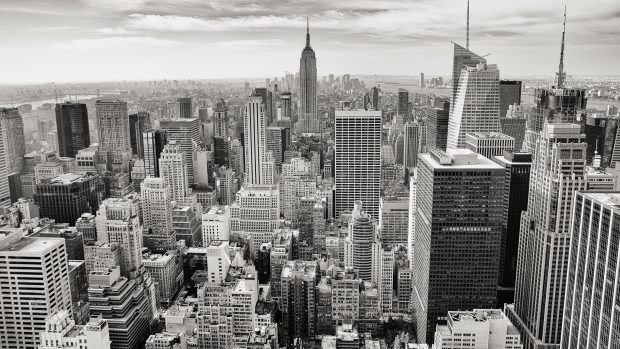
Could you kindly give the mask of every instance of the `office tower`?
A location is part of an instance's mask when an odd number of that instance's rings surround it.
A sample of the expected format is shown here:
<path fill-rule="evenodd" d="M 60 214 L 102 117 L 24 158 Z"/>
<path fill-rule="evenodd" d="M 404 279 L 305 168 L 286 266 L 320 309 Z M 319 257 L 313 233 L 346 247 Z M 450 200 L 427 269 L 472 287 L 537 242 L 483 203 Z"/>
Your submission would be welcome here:
<path fill-rule="evenodd" d="M 246 165 L 246 184 L 273 184 L 274 178 L 274 164 L 273 157 L 268 154 L 266 150 L 266 124 L 264 108 L 259 97 L 255 95 L 250 98 L 246 106 L 244 121 L 244 136 L 245 140 L 244 144 Z"/>
<path fill-rule="evenodd" d="M 80 349 L 84 348 L 93 349 L 111 349 L 111 342 L 109 336 L 109 329 L 107 321 L 101 318 L 91 318 L 86 325 L 76 325 L 76 323 L 71 317 L 70 313 L 63 311 L 59 311 L 45 318 L 45 328 L 40 334 L 40 344 L 38 349 Z"/>
<path fill-rule="evenodd" d="M 503 212 L 501 246 L 500 260 L 499 261 L 498 304 L 510 303 L 514 303 L 514 291 L 517 263 L 517 255 L 519 244 L 520 221 L 522 212 L 527 210 L 528 200 L 528 194 L 530 179 L 530 173 L 532 162 L 532 154 L 524 153 L 504 152 L 504 155 L 490 158 L 505 169 L 503 196 Z"/>
<path fill-rule="evenodd" d="M 521 151 L 523 144 L 525 136 L 526 129 L 526 125 L 527 121 L 525 117 L 525 107 L 518 105 L 511 105 L 508 109 L 507 113 L 505 117 L 500 117 L 500 122 L 502 133 L 515 138 L 515 146 L 514 151 Z"/>
<path fill-rule="evenodd" d="M 67 224 L 57 224 L 59 225 L 45 227 L 36 232 L 31 234 L 32 237 L 56 238 L 63 239 L 65 243 L 65 249 L 68 260 L 84 260 L 84 243 L 82 234 L 73 228 L 69 228 Z"/>
<path fill-rule="evenodd" d="M 145 271 L 149 273 L 156 286 L 159 303 L 166 306 L 170 305 L 171 300 L 178 290 L 176 259 L 175 255 L 170 253 L 165 253 L 163 254 L 145 254 L 142 262 L 144 266 Z"/>
<path fill-rule="evenodd" d="M 486 64 L 486 60 L 482 57 L 470 51 L 468 47 L 466 48 L 454 43 L 453 60 L 452 85 L 452 97 L 450 101 L 453 106 L 456 100 L 458 91 L 460 85 L 461 77 L 461 72 L 464 67 L 476 67 L 480 63 Z M 452 111 L 450 114 L 452 115 Z"/>
<path fill-rule="evenodd" d="M 419 137 L 419 132 L 418 127 L 419 125 L 415 122 L 407 122 L 404 126 L 403 158 L 403 165 L 405 168 L 409 168 L 417 166 L 417 159 L 420 142 Z"/>
<path fill-rule="evenodd" d="M 350 246 L 350 260 L 344 265 L 352 267 L 359 272 L 359 277 L 365 281 L 371 281 L 372 267 L 372 260 L 368 257 L 372 255 L 372 244 L 375 240 L 376 228 L 376 221 L 372 219 L 370 215 L 363 210 L 362 203 L 358 201 L 355 204 L 351 214 L 351 218 L 348 223 L 348 238 Z"/>
<path fill-rule="evenodd" d="M 305 48 L 302 51 L 300 62 L 299 78 L 300 84 L 299 96 L 300 102 L 298 128 L 301 133 L 314 133 L 319 132 L 317 102 L 317 72 L 315 52 L 310 45 L 309 25 L 307 29 Z"/>
<path fill-rule="evenodd" d="M 290 135 L 286 132 L 286 128 L 282 127 L 272 126 L 266 128 L 266 151 L 272 153 L 275 166 L 279 169 L 284 161 L 284 153 L 287 149 L 288 144 Z"/>
<path fill-rule="evenodd" d="M 87 273 L 84 259 L 84 255 L 82 252 L 82 260 L 68 260 L 69 281 L 71 294 L 72 312 L 73 320 L 78 324 L 85 324 L 89 320 L 88 299 L 88 292 L 87 294 L 88 284 Z"/>
<path fill-rule="evenodd" d="M 521 81 L 507 80 L 500 80 L 499 84 L 500 92 L 499 96 L 500 102 L 500 107 L 499 114 L 501 118 L 505 118 L 510 105 L 521 105 L 521 97 L 522 83 Z"/>
<path fill-rule="evenodd" d="M 585 141 L 587 143 L 586 160 L 586 165 L 592 165 L 594 156 L 598 153 L 601 157 L 600 168 L 606 168 L 620 159 L 620 137 L 618 137 L 618 119 L 613 117 L 609 117 L 598 114 L 592 114 L 587 116 L 584 127 Z"/>
<path fill-rule="evenodd" d="M 552 123 L 557 122 L 574 123 L 578 123 L 580 118 L 585 111 L 587 103 L 586 92 L 584 89 L 572 88 L 556 88 L 548 89 L 540 88 L 534 90 L 534 97 L 535 107 L 532 113 L 528 113 L 527 130 L 532 132 L 536 135 L 542 130 L 545 121 Z M 523 151 L 530 152 L 529 147 L 536 143 L 535 139 L 528 139 L 527 133 Z"/>
<path fill-rule="evenodd" d="M 84 213 L 75 221 L 75 227 L 78 232 L 82 233 L 84 244 L 91 242 L 97 241 L 97 236 L 95 219 L 95 215 L 88 213 Z"/>
<path fill-rule="evenodd" d="M 3 127 L 0 127 L 0 206 L 9 206 L 11 203 L 11 198 L 9 182 L 8 177 L 9 171 L 8 173 L 7 158 L 8 154 L 6 146 L 3 140 L 4 138 L 4 133 L 7 132 Z M 31 198 L 32 196 L 22 190 L 22 194 L 27 198 Z M 22 180 L 22 188 L 24 188 L 24 184 Z M 21 179 L 25 176 L 21 176 L 20 179 Z"/>
<path fill-rule="evenodd" d="M 410 311 L 411 302 L 413 270 L 409 268 L 410 261 L 407 259 L 395 259 L 395 272 L 396 276 L 394 282 L 394 287 L 396 291 L 397 302 L 395 302 L 395 310 L 402 313 L 406 313 Z M 401 246 L 406 254 L 408 252 L 404 246 Z"/>
<path fill-rule="evenodd" d="M 380 106 L 380 96 L 379 94 L 380 90 L 377 86 L 373 86 L 371 90 L 371 94 L 370 96 L 371 100 L 370 100 L 372 107 L 372 109 L 377 110 L 379 110 Z"/>
<path fill-rule="evenodd" d="M 331 327 L 334 327 L 334 324 L 340 324 L 344 321 L 352 321 L 356 323 L 359 319 L 359 308 L 360 288 L 362 281 L 358 276 L 356 270 L 352 268 L 338 269 L 332 272 L 331 276 L 331 312 L 332 322 Z"/>
<path fill-rule="evenodd" d="M 90 147 L 90 134 L 88 122 L 88 114 L 86 104 L 66 102 L 61 104 L 56 104 L 55 108 L 58 144 L 58 152 L 60 157 L 75 157 L 78 151 Z"/>
<path fill-rule="evenodd" d="M 143 228 L 140 222 L 139 211 L 139 202 L 135 199 L 105 199 L 97 211 L 96 220 L 98 243 L 112 243 L 118 245 L 120 256 L 120 269 L 121 275 L 130 279 L 134 279 L 139 270 L 142 265 L 142 256 Z"/>
<path fill-rule="evenodd" d="M 145 111 L 141 111 L 137 113 L 129 115 L 129 125 L 130 129 L 129 133 L 130 139 L 130 144 L 133 155 L 137 155 L 139 157 L 144 157 L 144 133 L 151 129 L 151 121 L 149 113 Z"/>
<path fill-rule="evenodd" d="M 184 201 L 188 193 L 189 184 L 188 181 L 188 169 L 185 162 L 184 154 L 179 144 L 174 141 L 170 141 L 164 148 L 160 156 L 159 163 L 159 171 L 160 175 L 166 182 L 171 191 L 172 199 L 179 203 Z"/>
<path fill-rule="evenodd" d="M 37 164 L 34 168 L 35 182 L 37 184 L 41 184 L 44 179 L 48 179 L 56 177 L 61 175 L 65 173 L 64 168 L 62 163 L 55 161 L 57 162 L 45 162 Z"/>
<path fill-rule="evenodd" d="M 24 157 L 26 151 L 23 120 L 17 108 L 0 108 L 0 127 L 2 130 L 2 140 L 4 144 L 6 167 L 7 173 L 21 172 L 24 165 Z"/>
<path fill-rule="evenodd" d="M 450 309 L 490 308 L 494 306 L 496 300 L 501 237 L 504 168 L 479 154 L 464 149 L 450 150 L 446 153 L 438 152 L 420 155 L 417 176 L 417 205 L 413 267 L 414 271 L 413 291 L 417 299 L 413 305 L 417 320 L 417 335 L 419 343 L 430 342 L 439 319 Z M 454 259 L 456 255 L 460 256 L 456 264 Z M 462 213 L 465 206 L 467 213 Z"/>
<path fill-rule="evenodd" d="M 176 204 L 178 205 L 172 210 L 173 228 L 176 234 L 177 241 L 184 240 L 186 247 L 197 247 L 202 245 L 202 241 L 200 221 L 195 212 L 193 206 Z M 200 215 L 202 211 L 202 208 L 200 208 Z"/>
<path fill-rule="evenodd" d="M 160 177 L 159 168 L 159 161 L 162 152 L 167 142 L 166 136 L 166 132 L 161 130 L 150 130 L 143 133 L 142 140 L 143 138 L 143 154 L 145 171 L 147 177 Z"/>
<path fill-rule="evenodd" d="M 374 219 L 378 219 L 380 194 L 381 172 L 382 120 L 381 111 L 351 110 L 337 110 L 335 116 L 335 173 L 334 171 L 336 189 L 335 206 L 336 215 L 351 212 L 356 201 L 362 201 L 365 209 Z"/>
<path fill-rule="evenodd" d="M 492 159 L 493 156 L 500 156 L 506 151 L 513 151 L 515 141 L 513 137 L 508 136 L 499 132 L 475 132 L 473 133 L 467 133 L 465 136 L 466 148 L 472 151 L 472 152 L 480 154 L 487 158 Z"/>
<path fill-rule="evenodd" d="M 71 299 L 66 255 L 64 243 L 61 239 L 47 238 L 35 238 L 23 237 L 19 231 L 0 234 L 0 294 L 3 300 L 0 304 L 0 347 L 8 349 L 36 349 L 39 341 L 39 333 L 45 329 L 45 317 L 60 311 L 71 312 Z"/>
<path fill-rule="evenodd" d="M 147 178 L 142 182 L 141 189 L 142 210 L 144 229 L 144 245 L 154 251 L 158 251 L 165 252 L 170 249 L 173 249 L 176 244 L 176 234 L 173 229 L 172 212 L 174 206 L 171 189 L 164 178 Z"/>
<path fill-rule="evenodd" d="M 449 122 L 450 102 L 444 101 L 439 104 L 439 107 L 432 108 L 428 111 L 427 118 L 427 149 L 436 149 L 446 151 Z"/>
<path fill-rule="evenodd" d="M 100 243 L 96 241 L 90 242 L 84 244 L 85 256 L 85 268 L 88 275 L 94 270 L 113 268 L 119 266 L 121 259 L 119 246 L 115 243 Z"/>
<path fill-rule="evenodd" d="M 195 148 L 195 145 L 201 143 L 200 134 L 200 126 L 199 119 L 194 118 L 192 119 L 168 119 L 160 121 L 160 128 L 166 132 L 166 140 L 168 143 L 175 141 L 179 146 L 185 157 L 185 162 L 187 166 L 187 172 L 188 182 L 191 186 L 194 182 L 194 175 L 193 152 Z"/>
<path fill-rule="evenodd" d="M 406 120 L 409 115 L 409 94 L 408 90 L 400 88 L 399 87 L 398 93 L 398 97 L 397 114 L 401 116 Z"/>
<path fill-rule="evenodd" d="M 419 86 L 423 88 L 426 87 L 425 78 L 425 77 L 424 73 L 420 73 L 420 81 Z"/>
<path fill-rule="evenodd" d="M 174 117 L 184 119 L 189 119 L 193 118 L 192 99 L 191 97 L 181 97 L 176 100 L 175 105 L 175 113 Z"/>
<path fill-rule="evenodd" d="M 9 194 L 10 202 L 15 203 L 21 198 L 23 198 L 22 191 L 21 174 L 16 172 L 8 175 Z"/>
<path fill-rule="evenodd" d="M 371 280 L 375 285 L 376 283 L 379 296 L 379 307 L 383 313 L 392 313 L 393 300 L 392 298 L 394 287 L 394 269 L 395 259 L 394 250 L 384 245 L 380 239 L 376 238 L 371 245 Z"/>
<path fill-rule="evenodd" d="M 386 196 L 381 198 L 380 204 L 379 227 L 381 227 L 380 236 L 383 244 L 392 247 L 399 245 L 406 245 L 408 240 L 409 199 L 409 193 L 405 192 L 403 196 L 400 192 L 399 194 Z"/>
<path fill-rule="evenodd" d="M 570 238 L 570 215 L 575 191 L 582 191 L 586 189 L 585 160 L 586 145 L 579 125 L 568 123 L 546 123 L 540 135 L 534 143 L 527 211 L 522 213 L 515 287 L 515 299 L 514 308 L 508 310 L 507 315 L 519 330 L 522 336 L 525 348 L 542 348 L 560 344 L 562 320 L 562 309 L 565 299 L 566 281 L 568 270 Z"/>
<path fill-rule="evenodd" d="M 208 212 L 202 214 L 202 225 L 203 246 L 209 246 L 210 242 L 214 240 L 224 240 L 228 241 L 230 236 L 230 208 L 227 206 L 212 206 Z"/>
<path fill-rule="evenodd" d="M 96 110 L 98 137 L 98 142 L 101 150 L 111 153 L 115 157 L 125 154 L 131 154 L 130 135 L 129 118 L 127 110 L 127 102 L 116 99 L 111 100 L 98 100 L 95 104 Z"/>
<path fill-rule="evenodd" d="M 49 179 L 44 179 L 41 183 L 36 185 L 36 192 L 33 196 L 35 203 L 40 207 L 40 216 L 53 219 L 58 223 L 68 223 L 73 224 L 83 213 L 88 212 L 94 214 L 99 205 L 104 198 L 104 185 L 98 174 L 78 174 L 68 173 Z"/>
<path fill-rule="evenodd" d="M 500 309 L 475 309 L 472 311 L 447 311 L 447 324 L 437 326 L 433 348 L 442 349 L 453 349 L 465 347 L 478 348 L 519 349 L 524 348 L 521 344 L 520 336 L 515 327 Z"/>
<path fill-rule="evenodd" d="M 228 112 L 228 107 L 224 99 L 220 99 L 215 103 L 214 116 L 214 137 L 228 137 L 228 129 L 229 125 Z"/>
<path fill-rule="evenodd" d="M 295 231 L 286 228 L 284 229 L 278 229 L 274 230 L 274 234 L 270 256 L 270 283 L 274 285 L 280 285 L 283 268 L 287 262 L 293 259 L 293 240 Z M 277 302 L 280 302 L 282 291 L 281 287 L 274 286 L 271 290 L 272 299 Z"/>
<path fill-rule="evenodd" d="M 615 293 L 619 286 L 619 268 L 617 260 L 620 229 L 618 225 L 620 196 L 616 193 L 598 193 L 576 192 L 570 237 L 572 244 L 570 248 L 566 286 L 566 300 L 563 310 L 561 348 L 572 349 L 613 348 L 620 343 L 620 327 L 617 322 L 619 308 L 614 305 L 618 303 Z"/>
<path fill-rule="evenodd" d="M 109 333 L 111 342 L 111 349 L 137 349 L 141 347 L 149 335 L 152 312 L 148 299 L 144 296 L 145 288 L 135 280 L 130 280 L 120 274 L 120 267 L 110 269 L 101 269 L 91 272 L 89 276 L 89 296 L 91 317 L 98 317 L 107 321 L 109 325 Z"/>
<path fill-rule="evenodd" d="M 284 92 L 280 95 L 282 114 L 282 120 L 289 120 L 293 123 L 297 122 L 297 118 L 293 115 L 292 110 L 292 96 L 291 92 Z"/>
<path fill-rule="evenodd" d="M 451 111 L 449 123 L 447 143 L 447 148 L 465 148 L 465 136 L 467 133 L 480 132 L 501 132 L 501 127 L 499 121 L 499 71 L 496 65 L 487 65 L 486 62 L 481 62 L 477 66 L 471 67 L 463 67 L 460 72 L 459 84 Z"/>
<path fill-rule="evenodd" d="M 281 304 L 282 318 L 280 325 L 287 346 L 292 344 L 294 338 L 300 338 L 304 341 L 311 341 L 315 339 L 316 333 L 316 304 L 315 289 L 318 281 L 317 266 L 316 262 L 306 262 L 298 260 L 296 261 L 289 261 L 284 265 L 281 276 L 281 294 L 282 300 Z"/>
<path fill-rule="evenodd" d="M 219 200 L 220 205 L 230 205 L 234 200 L 234 196 L 238 188 L 238 181 L 235 176 L 235 172 L 231 169 L 224 167 L 219 167 L 216 173 L 216 184 Z"/>
<path fill-rule="evenodd" d="M 207 281 L 218 285 L 224 283 L 229 270 L 231 266 L 231 262 L 229 252 L 229 244 L 228 240 L 213 240 L 206 246 L 207 254 Z"/>
<path fill-rule="evenodd" d="M 280 194 L 277 186 L 243 186 L 236 194 L 236 201 L 230 205 L 231 219 L 231 223 L 230 227 L 231 233 L 238 233 L 245 234 L 252 239 L 253 251 L 257 251 L 263 243 L 271 242 L 274 235 L 274 230 L 278 228 L 280 221 Z"/>

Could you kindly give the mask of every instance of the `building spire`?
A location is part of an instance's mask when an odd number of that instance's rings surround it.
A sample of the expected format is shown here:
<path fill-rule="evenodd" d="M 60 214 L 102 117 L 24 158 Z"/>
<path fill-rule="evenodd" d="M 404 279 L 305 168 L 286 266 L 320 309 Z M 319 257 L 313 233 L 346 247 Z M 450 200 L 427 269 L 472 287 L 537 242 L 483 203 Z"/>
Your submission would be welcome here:
<path fill-rule="evenodd" d="M 306 47 L 310 47 L 310 41 L 309 24 L 309 18 L 307 15 L 307 26 L 306 43 Z"/>
<path fill-rule="evenodd" d="M 466 49 L 469 50 L 469 35 L 470 37 L 469 20 L 470 15 L 469 6 L 469 0 L 467 2 L 467 16 L 466 35 Z"/>
<path fill-rule="evenodd" d="M 561 47 L 561 52 L 558 72 L 556 73 L 557 77 L 557 88 L 563 88 L 564 86 L 565 81 L 566 77 L 566 73 L 564 70 L 564 59 L 565 39 L 566 17 L 566 5 L 565 7 L 564 16 L 563 29 Z"/>

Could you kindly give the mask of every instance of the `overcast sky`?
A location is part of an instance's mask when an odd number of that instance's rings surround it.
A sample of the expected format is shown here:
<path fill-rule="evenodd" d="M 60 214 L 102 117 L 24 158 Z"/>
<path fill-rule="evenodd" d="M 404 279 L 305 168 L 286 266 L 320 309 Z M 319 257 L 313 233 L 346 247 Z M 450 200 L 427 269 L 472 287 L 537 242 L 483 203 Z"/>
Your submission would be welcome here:
<path fill-rule="evenodd" d="M 0 0 L 0 44 L 2 51 L 0 62 L 0 82 L 27 82 L 181 78 L 267 77 L 283 75 L 284 71 L 295 72 L 299 69 L 299 56 L 305 41 L 305 15 L 309 16 L 313 47 L 316 52 L 319 75 L 332 73 L 417 75 L 421 72 L 448 76 L 451 71 L 451 40 L 465 44 L 466 0 L 105 0 Z M 471 0 L 471 50 L 480 54 L 492 53 L 487 61 L 498 64 L 502 76 L 550 75 L 558 68 L 564 0 Z M 620 0 L 568 0 L 567 44 L 565 65 L 569 75 L 620 74 Z"/>

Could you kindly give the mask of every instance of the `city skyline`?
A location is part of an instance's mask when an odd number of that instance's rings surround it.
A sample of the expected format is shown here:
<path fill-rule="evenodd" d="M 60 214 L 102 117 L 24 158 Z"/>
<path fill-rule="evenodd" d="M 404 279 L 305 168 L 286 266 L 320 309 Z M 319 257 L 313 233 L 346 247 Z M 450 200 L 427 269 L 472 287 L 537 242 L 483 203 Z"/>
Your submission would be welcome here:
<path fill-rule="evenodd" d="M 287 71 L 295 73 L 308 15 L 313 38 L 313 48 L 322 54 L 317 75 L 350 72 L 356 74 L 411 75 L 426 71 L 430 75 L 447 75 L 450 67 L 451 41 L 465 44 L 466 0 L 455 0 L 441 8 L 426 0 L 404 2 L 363 0 L 344 3 L 321 1 L 301 1 L 294 4 L 244 1 L 210 1 L 184 0 L 172 4 L 158 0 L 67 0 L 38 3 L 10 0 L 0 6 L 0 31 L 11 34 L 2 36 L 0 43 L 11 51 L 0 71 L 6 83 L 163 79 L 168 78 L 198 78 L 211 79 L 272 76 Z M 611 0 L 599 0 L 585 4 L 575 1 L 551 1 L 542 8 L 534 1 L 497 5 L 489 0 L 474 0 L 470 6 L 470 48 L 481 53 L 490 53 L 504 76 L 523 74 L 548 76 L 557 69 L 564 5 L 568 6 L 566 69 L 569 75 L 590 75 L 613 74 L 613 59 L 620 51 L 620 45 L 615 39 L 619 33 L 620 5 Z M 528 58 L 536 51 L 538 65 L 529 64 Z M 17 65 L 30 69 L 13 69 Z"/>

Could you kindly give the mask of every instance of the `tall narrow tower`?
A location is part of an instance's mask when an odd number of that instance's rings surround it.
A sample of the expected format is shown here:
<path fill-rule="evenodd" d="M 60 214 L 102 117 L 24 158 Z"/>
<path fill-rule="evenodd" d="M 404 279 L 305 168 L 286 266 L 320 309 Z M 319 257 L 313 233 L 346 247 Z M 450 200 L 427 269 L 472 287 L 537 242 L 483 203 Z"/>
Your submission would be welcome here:
<path fill-rule="evenodd" d="M 306 45 L 302 51 L 300 62 L 299 80 L 300 82 L 300 103 L 298 129 L 301 132 L 318 132 L 317 97 L 317 73 L 315 52 L 310 45 L 309 23 L 307 23 Z"/>
<path fill-rule="evenodd" d="M 561 46 L 561 50 L 559 66 L 558 71 L 556 74 L 557 80 L 557 88 L 560 89 L 564 87 L 564 85 L 566 78 L 566 73 L 564 70 L 564 59 L 565 39 L 566 17 L 566 5 L 565 7 L 564 16 L 563 29 Z"/>

